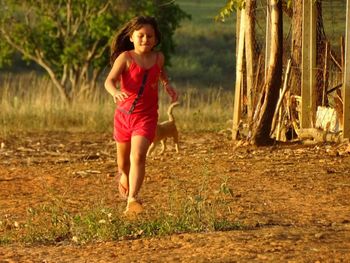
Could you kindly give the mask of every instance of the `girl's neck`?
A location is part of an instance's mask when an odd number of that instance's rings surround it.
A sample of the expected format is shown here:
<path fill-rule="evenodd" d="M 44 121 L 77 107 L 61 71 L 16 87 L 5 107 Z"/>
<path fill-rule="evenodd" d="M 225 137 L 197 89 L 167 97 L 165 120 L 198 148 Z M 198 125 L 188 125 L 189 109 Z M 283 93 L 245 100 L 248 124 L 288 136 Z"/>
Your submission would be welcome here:
<path fill-rule="evenodd" d="M 141 58 L 146 58 L 150 56 L 152 56 L 153 51 L 152 53 L 152 51 L 146 52 L 141 52 L 134 50 L 133 49 L 134 54 L 140 57 Z"/>
<path fill-rule="evenodd" d="M 149 68 L 153 66 L 156 62 L 156 56 L 155 56 L 153 51 L 147 52 L 142 52 L 138 53 L 137 51 L 133 50 L 133 58 L 139 66 L 143 67 L 144 68 Z"/>

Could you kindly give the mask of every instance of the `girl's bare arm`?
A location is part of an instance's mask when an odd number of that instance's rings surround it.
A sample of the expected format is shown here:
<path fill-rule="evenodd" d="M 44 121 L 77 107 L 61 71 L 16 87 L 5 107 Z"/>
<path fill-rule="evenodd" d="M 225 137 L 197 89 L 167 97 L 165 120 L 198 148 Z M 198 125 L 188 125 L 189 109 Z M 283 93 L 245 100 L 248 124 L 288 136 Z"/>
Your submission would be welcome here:
<path fill-rule="evenodd" d="M 174 88 L 171 85 L 166 71 L 164 65 L 164 56 L 161 52 L 160 54 L 159 65 L 161 69 L 160 79 L 162 84 L 167 92 L 171 98 L 171 102 L 176 102 L 178 99 L 178 95 Z"/>
<path fill-rule="evenodd" d="M 118 56 L 113 65 L 112 68 L 107 77 L 104 84 L 105 88 L 112 96 L 115 103 L 118 101 L 123 101 L 126 97 L 127 99 L 127 94 L 117 89 L 117 84 L 119 80 L 122 73 L 123 73 L 127 66 L 128 58 L 126 53 L 124 52 Z"/>

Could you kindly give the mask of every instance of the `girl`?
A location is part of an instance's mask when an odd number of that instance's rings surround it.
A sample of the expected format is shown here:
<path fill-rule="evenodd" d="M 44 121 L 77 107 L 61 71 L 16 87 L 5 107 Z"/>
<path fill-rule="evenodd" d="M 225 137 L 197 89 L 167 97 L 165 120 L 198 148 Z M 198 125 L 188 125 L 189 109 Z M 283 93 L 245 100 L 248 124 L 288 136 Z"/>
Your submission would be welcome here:
<path fill-rule="evenodd" d="M 158 82 L 161 80 L 168 94 L 170 95 L 172 102 L 177 101 L 177 94 L 169 84 L 168 78 L 164 68 L 164 54 L 153 50 L 159 44 L 161 37 L 156 20 L 152 17 L 145 17 L 141 16 L 133 19 L 122 28 L 117 34 L 112 44 L 111 51 L 111 60 L 112 68 L 105 81 L 105 88 L 112 96 L 114 101 L 117 105 L 114 118 L 114 138 L 117 144 L 117 161 L 120 178 L 119 179 L 118 186 L 120 195 L 127 200 L 127 205 L 124 214 L 128 215 L 141 213 L 143 209 L 139 201 L 136 199 L 142 185 L 145 174 L 145 164 L 147 151 L 154 138 L 158 119 Z M 120 91 L 116 88 L 118 80 L 120 83 Z"/>

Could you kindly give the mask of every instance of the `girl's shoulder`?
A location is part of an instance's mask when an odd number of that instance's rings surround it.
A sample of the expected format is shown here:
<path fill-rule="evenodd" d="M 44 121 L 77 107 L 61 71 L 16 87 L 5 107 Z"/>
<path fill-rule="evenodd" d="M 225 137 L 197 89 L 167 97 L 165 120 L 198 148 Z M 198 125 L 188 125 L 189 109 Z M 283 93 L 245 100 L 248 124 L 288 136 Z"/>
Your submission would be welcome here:
<path fill-rule="evenodd" d="M 125 61 L 129 61 L 132 60 L 132 54 L 131 56 L 130 51 L 125 51 L 123 52 L 118 56 L 122 58 L 121 59 Z"/>
<path fill-rule="evenodd" d="M 157 63 L 161 69 L 163 67 L 165 58 L 163 53 L 160 51 L 156 51 L 157 61 Z"/>
<path fill-rule="evenodd" d="M 125 51 L 121 53 L 118 57 L 119 58 L 121 63 L 126 66 L 125 67 L 125 68 L 129 68 L 129 67 L 132 63 L 133 62 L 133 58 L 131 54 L 130 55 L 130 51 Z"/>

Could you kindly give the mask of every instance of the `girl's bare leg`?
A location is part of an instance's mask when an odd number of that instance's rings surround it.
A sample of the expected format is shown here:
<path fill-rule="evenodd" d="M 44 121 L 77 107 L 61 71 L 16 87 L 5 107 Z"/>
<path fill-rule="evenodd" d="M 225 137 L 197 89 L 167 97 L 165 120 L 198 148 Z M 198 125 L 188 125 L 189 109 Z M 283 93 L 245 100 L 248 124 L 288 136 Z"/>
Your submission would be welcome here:
<path fill-rule="evenodd" d="M 129 194 L 128 201 L 135 201 L 135 199 L 140 190 L 144 179 L 145 173 L 146 156 L 148 148 L 151 142 L 145 137 L 136 135 L 132 137 L 131 142 L 130 162 L 129 181 Z"/>
<path fill-rule="evenodd" d="M 125 143 L 117 143 L 117 159 L 118 169 L 121 174 L 120 180 L 120 184 L 127 190 L 129 189 L 129 182 L 130 162 L 130 155 L 131 145 L 130 141 Z"/>

